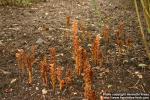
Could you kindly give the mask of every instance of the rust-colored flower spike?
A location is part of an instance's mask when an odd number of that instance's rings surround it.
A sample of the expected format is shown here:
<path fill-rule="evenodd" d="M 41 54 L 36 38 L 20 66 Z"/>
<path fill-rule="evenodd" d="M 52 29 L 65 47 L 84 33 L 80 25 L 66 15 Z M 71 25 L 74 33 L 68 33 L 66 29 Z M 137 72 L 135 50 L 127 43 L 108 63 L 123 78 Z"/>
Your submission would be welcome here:
<path fill-rule="evenodd" d="M 119 40 L 120 38 L 120 34 L 118 30 L 115 30 L 115 36 L 116 40 Z"/>
<path fill-rule="evenodd" d="M 84 71 L 84 77 L 83 78 L 85 82 L 85 84 L 92 84 L 93 79 L 93 75 L 92 66 L 91 68 L 90 64 L 88 64 L 86 69 Z"/>
<path fill-rule="evenodd" d="M 90 65 L 90 64 L 87 63 L 86 67 L 87 65 L 87 67 L 84 71 L 84 76 L 83 77 L 85 84 L 84 91 L 84 95 L 87 100 L 96 100 L 96 95 L 93 89 L 92 88 L 93 72 L 92 69 Z"/>
<path fill-rule="evenodd" d="M 96 94 L 94 90 L 92 88 L 92 84 L 86 83 L 85 82 L 84 93 L 84 97 L 88 100 L 96 100 Z"/>
<path fill-rule="evenodd" d="M 78 30 L 78 21 L 76 20 L 74 20 L 73 24 L 72 28 L 73 26 L 73 32 L 74 36 L 77 36 Z"/>
<path fill-rule="evenodd" d="M 53 48 L 48 49 L 50 50 L 50 55 L 51 53 L 50 60 L 50 64 L 56 64 L 56 50 L 57 49 Z"/>
<path fill-rule="evenodd" d="M 82 57 L 82 62 L 81 63 L 83 67 L 82 68 L 83 73 L 84 71 L 87 67 L 87 64 L 89 64 L 89 59 L 88 61 L 87 53 L 85 49 L 82 49 L 82 55 L 81 53 Z"/>
<path fill-rule="evenodd" d="M 118 30 L 115 30 L 115 41 L 118 46 L 121 47 L 121 46 L 123 42 L 121 39 L 121 36 Z"/>
<path fill-rule="evenodd" d="M 70 16 L 67 16 L 66 19 L 66 24 L 68 28 L 70 25 Z"/>
<path fill-rule="evenodd" d="M 36 46 L 32 46 L 31 52 L 33 53 L 31 54 L 26 54 L 27 59 L 26 57 L 27 61 L 26 59 L 28 73 L 29 78 L 28 81 L 29 85 L 32 85 L 32 67 L 35 61 L 35 50 Z"/>
<path fill-rule="evenodd" d="M 40 68 L 42 80 L 44 85 L 47 86 L 48 84 L 48 78 L 47 80 L 48 76 L 48 72 L 47 74 L 48 70 L 48 65 L 47 61 L 46 56 L 44 56 L 42 61 L 40 61 Z"/>
<path fill-rule="evenodd" d="M 84 95 L 87 100 L 96 100 L 96 95 L 95 91 L 91 89 L 90 91 L 88 88 L 85 88 L 84 92 L 85 90 Z"/>
<path fill-rule="evenodd" d="M 67 86 L 70 86 L 72 84 L 73 80 L 73 75 L 71 69 L 67 69 L 66 73 L 65 82 Z"/>
<path fill-rule="evenodd" d="M 76 73 L 79 77 L 81 75 L 82 67 L 84 67 L 80 64 L 84 63 L 82 61 L 82 54 L 81 56 L 82 52 L 82 49 L 84 48 L 80 47 L 79 48 L 78 50 L 77 48 L 77 53 L 75 58 L 76 64 L 75 68 L 76 72 Z"/>
<path fill-rule="evenodd" d="M 61 80 L 60 83 L 60 91 L 64 91 L 63 90 L 65 87 L 65 80 Z"/>
<path fill-rule="evenodd" d="M 74 56 L 76 56 L 78 48 L 79 48 L 79 43 L 78 36 L 75 36 L 73 40 L 74 53 Z"/>
<path fill-rule="evenodd" d="M 133 39 L 132 41 L 131 37 L 128 36 L 128 37 L 125 42 L 125 43 L 129 50 L 130 49 L 133 47 Z"/>
<path fill-rule="evenodd" d="M 50 73 L 51 79 L 53 90 L 54 91 L 55 91 L 57 79 L 56 76 L 55 64 L 50 64 Z"/>
<path fill-rule="evenodd" d="M 123 34 L 124 26 L 125 28 L 124 22 L 120 22 L 118 28 L 118 32 L 121 37 L 121 34 Z"/>
<path fill-rule="evenodd" d="M 125 34 L 123 33 L 124 27 L 124 22 L 120 22 L 119 27 L 118 25 L 118 30 L 115 31 L 116 40 L 116 44 L 119 46 L 123 45 L 123 40 L 121 39 L 123 35 L 125 40 Z"/>
<path fill-rule="evenodd" d="M 95 64 L 98 65 L 103 62 L 102 60 L 103 56 L 102 55 L 102 50 L 101 52 L 99 45 L 100 47 L 100 39 L 99 35 L 97 35 L 92 47 L 92 57 Z M 101 60 L 101 61 L 100 62 L 100 60 Z"/>
<path fill-rule="evenodd" d="M 108 25 L 106 25 L 103 32 L 103 35 L 106 43 L 109 43 L 110 39 L 110 38 L 109 34 L 110 30 Z"/>
<path fill-rule="evenodd" d="M 60 82 L 62 80 L 63 68 L 60 66 L 56 68 L 56 72 L 57 80 Z"/>
<path fill-rule="evenodd" d="M 25 66 L 25 62 L 26 60 L 25 51 L 23 49 L 18 49 L 18 52 L 16 54 L 16 59 L 18 64 L 19 70 L 20 68 L 22 72 L 24 72 L 26 64 Z"/>
<path fill-rule="evenodd" d="M 76 68 L 75 66 L 76 73 L 79 77 L 80 76 L 82 72 L 83 72 L 86 67 L 86 64 L 88 59 L 87 58 L 87 54 L 85 49 L 80 46 L 78 50 L 77 48 L 77 53 L 75 61 L 76 63 Z"/>

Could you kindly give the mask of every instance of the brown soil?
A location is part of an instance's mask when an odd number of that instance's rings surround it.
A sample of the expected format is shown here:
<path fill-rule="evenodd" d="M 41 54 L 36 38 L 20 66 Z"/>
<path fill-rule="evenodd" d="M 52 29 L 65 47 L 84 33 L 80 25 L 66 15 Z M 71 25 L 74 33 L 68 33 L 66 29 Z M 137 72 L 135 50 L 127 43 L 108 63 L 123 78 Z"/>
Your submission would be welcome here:
<path fill-rule="evenodd" d="M 38 63 L 34 64 L 33 68 L 34 72 L 33 80 L 34 80 L 33 84 L 31 87 L 27 85 L 27 74 L 24 74 L 20 79 L 15 54 L 17 50 L 22 48 L 29 51 L 33 44 L 39 45 L 36 51 L 36 56 L 38 62 L 42 55 L 45 54 L 49 55 L 48 48 L 53 47 L 57 48 L 57 63 L 65 68 L 68 65 L 74 68 L 74 61 L 72 58 L 72 38 L 66 40 L 65 36 L 66 30 L 66 16 L 71 16 L 71 22 L 73 19 L 77 19 L 86 27 L 86 31 L 92 33 L 92 40 L 96 35 L 101 33 L 100 27 L 99 29 L 98 24 L 99 17 L 95 13 L 94 8 L 92 5 L 91 0 L 52 0 L 45 2 L 41 2 L 37 4 L 34 4 L 30 7 L 21 8 L 15 7 L 0 7 L 0 69 L 10 72 L 10 74 L 5 74 L 0 72 L 0 100 L 44 100 L 44 98 L 47 100 L 81 100 L 84 98 L 83 93 L 84 92 L 83 85 L 83 81 L 80 79 L 75 79 L 74 83 L 69 89 L 65 89 L 65 90 L 61 96 L 59 89 L 60 88 L 56 89 L 56 93 L 54 94 L 51 86 L 46 88 L 48 92 L 44 97 L 42 94 L 42 90 L 44 87 L 41 80 L 40 75 Z M 112 37 L 114 32 L 117 28 L 120 22 L 124 22 L 125 26 L 124 33 L 128 34 L 132 38 L 133 42 L 133 48 L 126 53 L 118 55 L 116 52 L 115 45 L 112 43 L 108 48 L 110 52 L 104 52 L 106 48 L 103 42 L 101 44 L 105 57 L 105 62 L 101 68 L 91 63 L 94 73 L 94 81 L 93 85 L 98 99 L 99 100 L 100 94 L 102 90 L 108 93 L 150 93 L 150 69 L 148 69 L 150 63 L 146 55 L 139 31 L 138 22 L 137 22 L 135 10 L 131 2 L 127 2 L 126 0 L 98 0 L 99 9 L 102 21 L 100 26 L 109 25 L 111 29 L 111 33 Z M 86 41 L 84 46 L 89 52 L 89 48 L 87 45 L 92 43 Z M 147 66 L 143 68 L 139 67 L 138 64 L 146 64 Z M 12 79 L 18 79 L 15 83 L 11 84 Z M 40 39 L 44 40 L 41 44 L 36 42 Z M 69 36 L 71 37 L 72 33 L 70 31 Z"/>

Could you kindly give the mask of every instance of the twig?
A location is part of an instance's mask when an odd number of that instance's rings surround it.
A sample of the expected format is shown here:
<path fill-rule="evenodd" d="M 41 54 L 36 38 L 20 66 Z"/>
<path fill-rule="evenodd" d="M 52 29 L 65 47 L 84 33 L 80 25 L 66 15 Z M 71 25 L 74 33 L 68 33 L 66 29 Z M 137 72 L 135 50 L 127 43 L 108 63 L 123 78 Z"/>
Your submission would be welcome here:
<path fill-rule="evenodd" d="M 6 71 L 2 69 L 0 69 L 0 73 L 1 72 L 6 75 L 8 75 L 12 73 L 7 71 Z"/>
<path fill-rule="evenodd" d="M 137 88 L 137 86 L 136 86 L 140 81 L 140 79 L 138 79 L 138 81 L 131 87 L 128 88 Z"/>
<path fill-rule="evenodd" d="M 144 89 L 143 85 L 140 85 L 144 93 L 145 92 L 146 93 L 145 89 Z"/>
<path fill-rule="evenodd" d="M 72 30 L 67 28 L 56 28 L 63 31 L 67 31 L 72 32 Z M 82 33 L 83 31 L 78 30 L 79 33 Z"/>

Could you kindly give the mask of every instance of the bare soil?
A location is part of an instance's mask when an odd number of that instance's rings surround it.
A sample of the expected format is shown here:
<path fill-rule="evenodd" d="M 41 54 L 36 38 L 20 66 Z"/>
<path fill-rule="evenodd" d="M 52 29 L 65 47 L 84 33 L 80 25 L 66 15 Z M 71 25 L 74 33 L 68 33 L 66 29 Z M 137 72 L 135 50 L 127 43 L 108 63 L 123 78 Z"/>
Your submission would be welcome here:
<path fill-rule="evenodd" d="M 80 79 L 75 79 L 73 85 L 67 89 L 64 90 L 62 94 L 60 94 L 59 88 L 56 89 L 56 93 L 54 94 L 51 86 L 47 87 L 46 88 L 48 92 L 46 95 L 42 96 L 42 89 L 45 88 L 42 84 L 38 63 L 44 53 L 49 57 L 49 47 L 55 47 L 57 51 L 57 63 L 65 68 L 69 66 L 74 69 L 74 61 L 72 58 L 72 38 L 71 26 L 68 30 L 70 38 L 66 39 L 65 35 L 66 31 L 66 16 L 70 16 L 72 23 L 74 19 L 78 19 L 86 28 L 86 30 L 92 34 L 92 41 L 96 35 L 101 33 L 103 28 L 99 28 L 98 24 L 99 17 L 95 13 L 94 7 L 92 5 L 91 0 L 50 0 L 46 2 L 42 2 L 34 4 L 30 7 L 19 7 L 1 6 L 0 9 L 0 69 L 9 72 L 4 74 L 1 70 L 0 73 L 0 99 L 3 100 L 80 100 L 84 99 L 83 93 L 84 91 L 83 86 L 83 81 Z M 139 31 L 138 24 L 134 7 L 130 1 L 122 0 L 98 0 L 99 10 L 101 17 L 101 26 L 109 25 L 111 29 L 111 33 L 112 37 L 114 32 L 117 28 L 120 22 L 124 22 L 125 26 L 124 33 L 128 34 L 132 38 L 133 42 L 133 48 L 127 52 L 123 54 L 117 55 L 116 53 L 115 44 L 112 43 L 108 48 L 110 52 L 105 52 L 106 47 L 102 41 L 101 46 L 105 56 L 105 63 L 100 67 L 95 65 L 91 63 L 92 68 L 93 66 L 94 76 L 93 85 L 97 96 L 97 100 L 99 100 L 102 91 L 109 93 L 150 93 L 150 63 L 146 55 Z M 36 55 L 37 63 L 34 64 L 33 69 L 34 73 L 32 86 L 28 86 L 27 81 L 27 73 L 19 77 L 19 72 L 18 67 L 15 56 L 17 49 L 21 49 L 30 50 L 32 45 L 35 44 L 38 46 L 36 51 Z M 86 41 L 84 47 L 90 52 L 89 46 L 91 42 Z M 139 67 L 139 64 L 145 64 L 145 67 Z M 14 83 L 9 83 L 14 79 L 18 80 Z M 43 41 L 38 42 L 39 39 Z"/>

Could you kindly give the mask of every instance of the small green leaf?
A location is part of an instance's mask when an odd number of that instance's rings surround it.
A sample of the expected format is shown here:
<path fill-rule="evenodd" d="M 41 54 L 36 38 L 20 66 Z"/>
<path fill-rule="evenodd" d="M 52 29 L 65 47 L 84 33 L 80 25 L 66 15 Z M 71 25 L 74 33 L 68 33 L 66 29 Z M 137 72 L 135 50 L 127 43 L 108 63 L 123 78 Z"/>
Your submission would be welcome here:
<path fill-rule="evenodd" d="M 110 84 L 106 87 L 111 88 L 113 86 Z"/>
<path fill-rule="evenodd" d="M 143 68 L 144 67 L 148 66 L 145 64 L 139 64 L 138 66 Z"/>
<path fill-rule="evenodd" d="M 150 33 L 150 28 L 146 29 L 148 30 L 148 33 Z"/>

